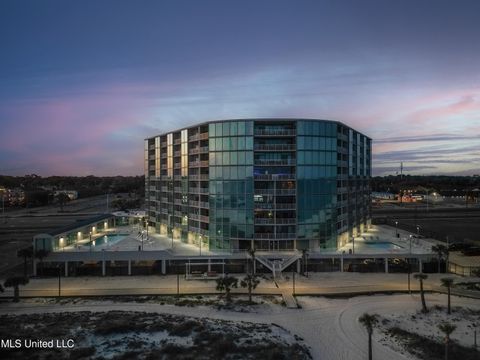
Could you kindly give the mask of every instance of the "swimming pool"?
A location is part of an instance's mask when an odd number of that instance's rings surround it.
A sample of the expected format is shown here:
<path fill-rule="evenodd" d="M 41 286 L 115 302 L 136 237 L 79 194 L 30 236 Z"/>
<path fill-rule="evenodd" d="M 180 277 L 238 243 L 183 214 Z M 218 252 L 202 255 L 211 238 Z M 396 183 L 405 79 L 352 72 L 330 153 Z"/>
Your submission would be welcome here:
<path fill-rule="evenodd" d="M 403 247 L 391 242 L 381 241 L 377 242 L 367 241 L 356 241 L 355 244 L 355 248 L 359 250 L 398 250 L 403 249 Z"/>
<path fill-rule="evenodd" d="M 104 245 L 112 245 L 117 243 L 122 240 L 128 236 L 128 234 L 111 234 L 107 235 L 101 236 L 91 241 L 86 244 L 88 246 L 93 245 L 91 246 L 96 247 Z"/>

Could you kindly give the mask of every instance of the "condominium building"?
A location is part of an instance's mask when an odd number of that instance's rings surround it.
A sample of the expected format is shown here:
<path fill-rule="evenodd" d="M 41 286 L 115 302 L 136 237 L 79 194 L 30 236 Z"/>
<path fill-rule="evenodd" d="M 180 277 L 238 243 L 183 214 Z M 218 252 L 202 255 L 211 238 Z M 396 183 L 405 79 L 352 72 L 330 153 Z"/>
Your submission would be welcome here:
<path fill-rule="evenodd" d="M 149 225 L 159 233 L 187 243 L 195 244 L 211 251 L 219 250 L 226 251 L 243 250 L 253 247 L 260 250 L 273 251 L 304 249 L 319 251 L 336 248 L 343 245 L 370 224 L 370 213 L 371 139 L 340 122 L 322 120 L 280 119 L 248 119 L 211 121 L 145 139 L 145 169 L 146 197 Z"/>

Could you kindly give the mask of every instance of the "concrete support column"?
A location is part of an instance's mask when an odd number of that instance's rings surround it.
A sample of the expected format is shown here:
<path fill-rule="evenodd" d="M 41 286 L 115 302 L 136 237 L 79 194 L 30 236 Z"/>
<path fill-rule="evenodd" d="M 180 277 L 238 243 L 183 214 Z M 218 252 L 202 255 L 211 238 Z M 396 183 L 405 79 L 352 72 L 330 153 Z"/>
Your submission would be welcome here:
<path fill-rule="evenodd" d="M 65 277 L 68 277 L 68 261 L 65 261 L 65 270 L 64 268 L 65 273 Z"/>
<path fill-rule="evenodd" d="M 423 271 L 423 266 L 422 259 L 418 259 L 419 265 L 419 272 L 422 273 Z"/>
<path fill-rule="evenodd" d="M 208 272 L 211 272 L 211 259 L 208 259 L 208 269 L 207 267 Z"/>
<path fill-rule="evenodd" d="M 102 260 L 102 276 L 105 276 L 106 274 L 106 261 L 104 260 Z"/>
<path fill-rule="evenodd" d="M 128 260 L 128 275 L 131 275 L 131 260 Z"/>
<path fill-rule="evenodd" d="M 297 260 L 297 273 L 300 273 L 301 271 L 301 265 L 299 260 Z"/>
<path fill-rule="evenodd" d="M 384 259 L 385 263 L 385 273 L 388 273 L 389 272 L 388 265 L 388 258 L 386 258 Z"/>
<path fill-rule="evenodd" d="M 161 271 L 164 276 L 166 273 L 166 260 L 161 260 Z"/>
<path fill-rule="evenodd" d="M 256 257 L 253 262 L 253 273 L 256 274 Z"/>
<path fill-rule="evenodd" d="M 33 260 L 33 275 L 36 276 L 37 276 L 37 260 L 35 257 Z"/>
<path fill-rule="evenodd" d="M 343 272 L 344 270 L 344 260 L 342 256 L 340 259 L 340 271 Z"/>

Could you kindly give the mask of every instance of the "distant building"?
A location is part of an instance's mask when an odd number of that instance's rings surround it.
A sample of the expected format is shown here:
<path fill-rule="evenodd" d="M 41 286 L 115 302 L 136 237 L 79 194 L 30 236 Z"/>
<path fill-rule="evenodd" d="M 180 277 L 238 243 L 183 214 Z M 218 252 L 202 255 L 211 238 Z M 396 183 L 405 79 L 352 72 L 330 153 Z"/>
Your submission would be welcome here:
<path fill-rule="evenodd" d="M 301 249 L 316 251 L 341 247 L 370 224 L 370 213 L 371 139 L 339 122 L 323 120 L 283 119 L 244 119 L 211 121 L 145 139 L 145 166 L 146 198 L 149 224 L 159 233 L 173 237 L 187 243 L 197 244 L 209 249 L 245 250 L 251 248 L 270 251 Z"/>

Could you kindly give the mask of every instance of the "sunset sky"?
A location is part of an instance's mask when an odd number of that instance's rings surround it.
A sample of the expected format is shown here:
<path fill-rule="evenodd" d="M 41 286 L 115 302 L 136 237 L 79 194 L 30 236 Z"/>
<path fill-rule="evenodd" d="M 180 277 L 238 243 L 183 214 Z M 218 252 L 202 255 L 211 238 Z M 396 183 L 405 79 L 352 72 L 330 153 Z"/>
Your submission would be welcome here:
<path fill-rule="evenodd" d="M 394 174 L 403 162 L 406 174 L 480 174 L 480 0 L 468 0 L 376 0 L 349 1 L 293 0 L 99 1 L 1 0 L 0 8 L 0 175 L 38 174 L 43 175 L 135 175 L 143 173 L 143 138 L 202 121 L 231 118 L 282 117 L 331 119 L 341 121 L 374 139 L 373 175 Z"/>

